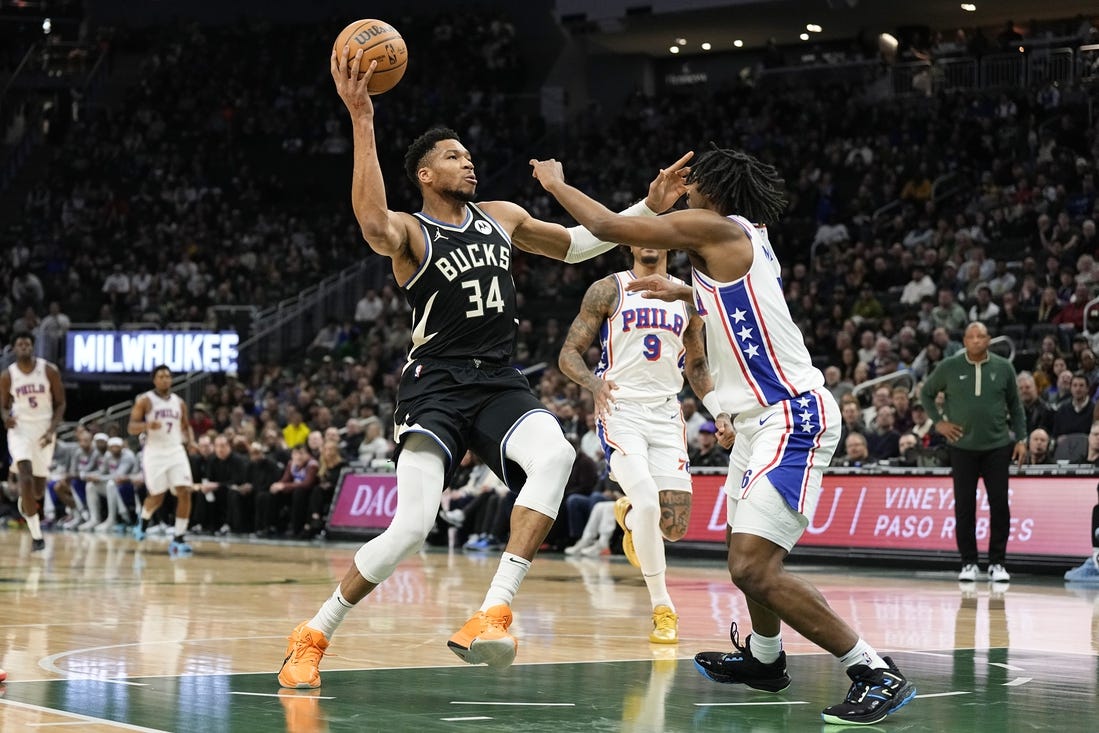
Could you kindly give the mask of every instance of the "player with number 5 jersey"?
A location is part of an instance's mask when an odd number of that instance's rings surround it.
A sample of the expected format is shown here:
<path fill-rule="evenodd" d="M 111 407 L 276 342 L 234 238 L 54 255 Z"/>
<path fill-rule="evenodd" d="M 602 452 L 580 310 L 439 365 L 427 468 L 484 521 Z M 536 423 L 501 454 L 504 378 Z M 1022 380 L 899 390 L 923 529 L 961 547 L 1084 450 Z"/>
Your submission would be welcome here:
<path fill-rule="evenodd" d="M 34 352 L 35 338 L 32 333 L 25 331 L 15 334 L 12 344 L 16 360 L 0 374 L 0 419 L 7 429 L 8 448 L 19 486 L 18 510 L 25 520 L 32 539 L 32 551 L 41 551 L 46 547 L 40 525 L 39 508 L 45 496 L 46 483 L 56 444 L 56 432 L 62 420 L 65 407 L 65 393 L 58 368 L 44 359 L 36 357 Z"/>

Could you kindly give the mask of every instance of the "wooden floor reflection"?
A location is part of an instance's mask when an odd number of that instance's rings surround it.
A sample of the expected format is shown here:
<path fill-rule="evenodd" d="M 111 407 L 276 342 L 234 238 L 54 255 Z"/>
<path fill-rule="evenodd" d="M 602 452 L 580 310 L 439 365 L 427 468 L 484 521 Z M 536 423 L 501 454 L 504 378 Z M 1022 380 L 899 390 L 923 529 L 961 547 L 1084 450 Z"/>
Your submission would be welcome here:
<path fill-rule="evenodd" d="M 446 639 L 479 604 L 497 563 L 496 556 L 430 551 L 417 555 L 347 617 L 323 664 L 324 688 L 312 693 L 279 692 L 275 677 L 290 628 L 313 612 L 351 562 L 356 547 L 198 541 L 192 558 L 171 559 L 165 541 L 87 534 L 47 534 L 47 552 L 33 555 L 25 531 L 0 531 L 0 590 L 3 594 L 1 665 L 9 674 L 0 699 L 0 731 L 19 731 L 61 726 L 82 731 L 288 731 L 302 733 L 372 730 L 629 730 L 820 730 L 819 709 L 842 698 L 848 683 L 835 661 L 791 631 L 784 633 L 794 684 L 784 695 L 768 696 L 737 686 L 715 685 L 695 673 L 690 657 L 701 649 L 729 649 L 729 620 L 747 620 L 743 599 L 730 585 L 721 562 L 670 560 L 669 585 L 680 615 L 681 642 L 673 648 L 648 644 L 649 604 L 641 575 L 621 558 L 570 560 L 551 555 L 538 559 L 516 600 L 513 630 L 521 641 L 516 666 L 502 675 L 464 665 L 445 648 Z M 949 573 L 799 566 L 836 608 L 878 650 L 892 655 L 920 688 L 921 698 L 884 724 L 891 730 L 1095 730 L 1099 645 L 1099 588 L 1071 589 L 1057 578 L 1017 576 L 1007 589 L 982 583 L 960 586 Z"/>

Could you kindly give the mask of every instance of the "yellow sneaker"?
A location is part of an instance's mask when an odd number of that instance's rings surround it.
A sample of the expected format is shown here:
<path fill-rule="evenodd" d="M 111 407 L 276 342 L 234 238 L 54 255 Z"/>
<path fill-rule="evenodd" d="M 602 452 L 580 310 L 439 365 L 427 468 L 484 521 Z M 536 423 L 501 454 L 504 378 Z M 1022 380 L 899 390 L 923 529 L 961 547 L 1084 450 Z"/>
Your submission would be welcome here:
<path fill-rule="evenodd" d="M 634 566 L 640 568 L 640 562 L 637 556 L 632 535 L 632 531 L 627 528 L 625 518 L 632 505 L 628 497 L 623 496 L 616 500 L 614 509 L 615 519 L 624 532 L 622 543 L 623 551 L 629 562 Z"/>
<path fill-rule="evenodd" d="M 284 661 L 278 675 L 278 681 L 282 687 L 303 689 L 320 687 L 319 664 L 329 644 L 321 631 L 306 626 L 304 621 L 291 632 Z"/>
<path fill-rule="evenodd" d="M 659 644 L 678 644 L 678 615 L 666 605 L 659 605 L 654 610 L 652 616 L 653 628 L 649 635 L 649 642 Z"/>
<path fill-rule="evenodd" d="M 507 631 L 513 619 L 509 606 L 501 604 L 476 613 L 446 642 L 449 648 L 467 664 L 485 664 L 491 667 L 499 668 L 506 667 L 512 663 L 515 657 L 518 645 L 518 640 Z"/>

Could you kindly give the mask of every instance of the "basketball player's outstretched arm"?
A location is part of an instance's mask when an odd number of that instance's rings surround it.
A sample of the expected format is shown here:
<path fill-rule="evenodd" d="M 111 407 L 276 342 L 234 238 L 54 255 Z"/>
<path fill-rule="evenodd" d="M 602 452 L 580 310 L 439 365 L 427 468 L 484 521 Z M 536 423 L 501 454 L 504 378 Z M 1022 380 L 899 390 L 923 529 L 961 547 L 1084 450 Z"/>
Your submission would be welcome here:
<path fill-rule="evenodd" d="M 368 83 L 377 63 L 372 60 L 359 78 L 362 49 L 349 59 L 347 47 L 337 53 L 334 49 L 330 61 L 330 70 L 339 95 L 346 105 L 352 120 L 354 157 L 351 193 L 353 208 L 364 238 L 376 253 L 392 257 L 409 245 L 410 227 L 416 226 L 410 215 L 388 210 L 384 182 L 378 158 L 374 127 L 374 108 L 368 92 Z"/>
<path fill-rule="evenodd" d="M 545 161 L 531 161 L 534 176 L 547 191 L 582 225 L 598 238 L 630 245 L 659 249 L 684 249 L 704 259 L 708 250 L 721 245 L 730 238 L 730 227 L 737 227 L 724 217 L 707 210 L 692 209 L 671 212 L 658 217 L 626 217 L 616 214 L 565 181 L 561 164 L 553 159 Z"/>
<path fill-rule="evenodd" d="M 560 225 L 536 219 L 517 205 L 504 202 L 489 202 L 483 206 L 496 219 L 502 221 L 510 221 L 513 241 L 520 249 L 571 263 L 586 260 L 613 249 L 620 240 L 598 238 L 583 226 L 566 228 Z M 646 196 L 642 201 L 621 212 L 621 216 L 650 218 L 671 208 L 684 192 L 684 180 L 690 168 L 685 165 L 693 154 L 689 152 L 670 166 L 660 170 L 650 185 Z"/>
<path fill-rule="evenodd" d="M 601 418 L 610 414 L 613 401 L 612 392 L 619 387 L 612 381 L 599 378 L 590 369 L 582 356 L 595 339 L 602 325 L 617 306 L 617 287 L 613 278 L 607 277 L 592 284 L 585 294 L 579 312 L 569 328 L 559 356 L 559 367 L 563 373 L 580 386 L 589 390 L 593 394 L 596 417 Z"/>

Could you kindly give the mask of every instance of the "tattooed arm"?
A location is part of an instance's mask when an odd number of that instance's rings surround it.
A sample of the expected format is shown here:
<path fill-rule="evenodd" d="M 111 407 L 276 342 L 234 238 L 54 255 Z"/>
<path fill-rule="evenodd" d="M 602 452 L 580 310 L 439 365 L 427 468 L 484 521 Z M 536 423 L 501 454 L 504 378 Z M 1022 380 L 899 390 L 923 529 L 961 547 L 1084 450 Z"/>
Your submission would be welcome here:
<path fill-rule="evenodd" d="M 612 380 L 603 380 L 590 371 L 584 359 L 584 353 L 593 342 L 605 320 L 617 307 L 618 289 L 614 278 L 610 276 L 593 283 L 585 294 L 579 312 L 570 326 L 559 356 L 559 367 L 563 373 L 580 386 L 592 392 L 595 404 L 595 413 L 598 418 L 608 415 L 612 405 L 611 392 L 618 387 Z"/>

